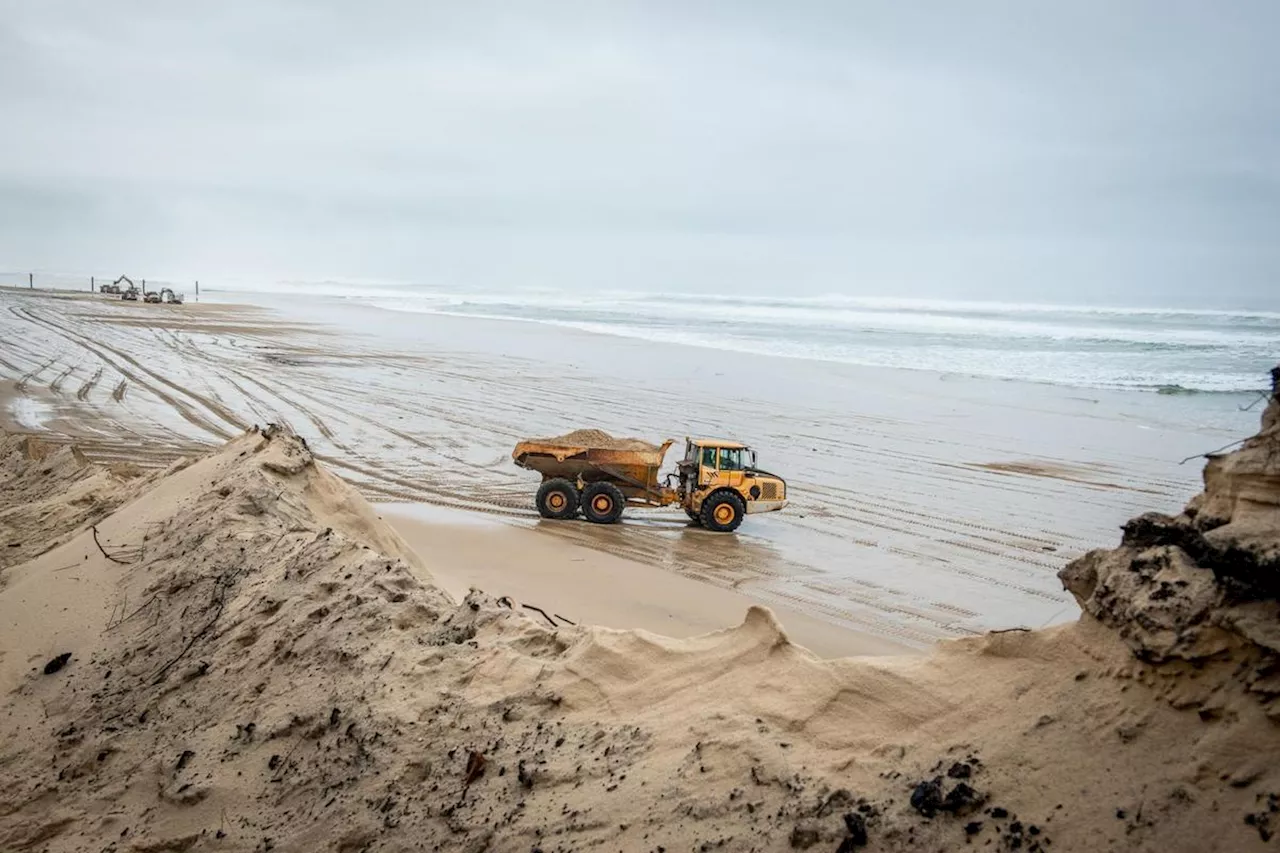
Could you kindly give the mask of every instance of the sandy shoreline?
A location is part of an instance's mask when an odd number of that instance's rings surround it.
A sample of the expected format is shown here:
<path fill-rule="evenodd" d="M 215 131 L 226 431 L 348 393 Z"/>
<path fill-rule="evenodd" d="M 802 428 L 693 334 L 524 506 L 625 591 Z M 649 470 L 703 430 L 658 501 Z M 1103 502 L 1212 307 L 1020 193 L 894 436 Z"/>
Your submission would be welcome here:
<path fill-rule="evenodd" d="M 413 504 L 375 504 L 378 513 L 418 553 L 426 556 L 436 583 L 460 601 L 474 586 L 496 597 L 506 596 L 577 623 L 643 630 L 671 637 L 686 638 L 734 626 L 755 601 L 742 593 L 701 582 L 656 567 L 568 543 L 561 538 L 511 526 L 483 516 Z M 791 639 L 823 658 L 912 653 L 914 648 L 824 622 L 788 607 L 773 608 Z"/>
<path fill-rule="evenodd" d="M 269 310 L 231 305 L 145 306 L 80 296 L 56 299 L 7 290 L 0 293 L 0 332 L 8 342 L 0 366 L 1 416 L 75 440 L 91 458 L 157 467 L 185 452 L 215 444 L 256 423 L 291 423 L 322 459 L 374 500 L 420 502 L 477 511 L 510 525 L 719 588 L 893 645 L 924 648 L 936 640 L 1014 624 L 1037 627 L 1074 618 L 1077 608 L 1055 577 L 1056 570 L 1143 508 L 1173 508 L 1195 485 L 1195 471 L 1176 460 L 1235 438 L 1212 402 L 1075 390 L 755 358 L 722 359 L 692 348 L 643 346 L 634 341 L 519 323 L 414 315 L 299 300 Z M 763 465 L 786 476 L 797 499 L 785 513 L 751 519 L 728 543 L 690 530 L 679 512 L 634 513 L 623 526 L 604 530 L 585 524 L 539 525 L 531 506 L 535 483 L 509 463 L 509 447 L 519 438 L 581 425 L 655 438 L 694 432 L 738 436 L 758 447 Z M 1219 407 L 1243 422 L 1252 417 L 1225 400 Z"/>

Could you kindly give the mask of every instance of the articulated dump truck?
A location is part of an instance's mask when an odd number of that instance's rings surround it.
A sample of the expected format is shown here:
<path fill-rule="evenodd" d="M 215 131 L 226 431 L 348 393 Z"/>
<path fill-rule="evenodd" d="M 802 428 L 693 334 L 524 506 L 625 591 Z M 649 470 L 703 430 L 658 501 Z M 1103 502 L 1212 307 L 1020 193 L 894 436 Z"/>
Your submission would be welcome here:
<path fill-rule="evenodd" d="M 656 446 L 636 439 L 615 439 L 600 430 L 580 430 L 555 438 L 526 440 L 518 443 L 512 453 L 515 465 L 539 473 L 543 479 L 534 501 L 540 514 L 547 519 L 574 519 L 580 514 L 592 523 L 607 524 L 619 522 L 626 506 L 663 507 L 679 504 L 692 521 L 714 532 L 736 531 L 746 515 L 782 509 L 787 504 L 786 481 L 757 467 L 755 454 L 748 446 L 735 441 L 686 438 L 684 457 L 677 464 L 676 472 L 659 481 L 659 472 L 673 439 Z"/>

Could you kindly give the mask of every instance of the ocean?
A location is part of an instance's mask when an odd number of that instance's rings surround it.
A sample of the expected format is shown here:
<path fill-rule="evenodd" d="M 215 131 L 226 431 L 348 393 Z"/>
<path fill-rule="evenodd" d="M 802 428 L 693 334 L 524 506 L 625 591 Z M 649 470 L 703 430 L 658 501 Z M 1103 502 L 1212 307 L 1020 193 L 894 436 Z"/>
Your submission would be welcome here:
<path fill-rule="evenodd" d="M 523 290 L 467 293 L 419 285 L 280 284 L 270 289 L 368 305 L 386 310 L 532 322 L 651 341 L 771 356 L 1093 388 L 1130 389 L 1167 394 L 1255 391 L 1265 387 L 1267 371 L 1280 360 L 1280 312 L 1096 307 L 829 296 L 807 297 L 759 297 L 680 293 L 576 293 Z"/>
<path fill-rule="evenodd" d="M 591 293 L 521 288 L 467 292 L 444 286 L 366 281 L 222 282 L 207 282 L 200 295 L 207 301 L 234 301 L 237 294 L 254 294 L 253 302 L 306 297 L 339 303 L 356 303 L 386 310 L 531 322 L 650 341 L 777 357 L 1102 389 L 1127 389 L 1165 394 L 1242 393 L 1266 388 L 1268 371 L 1280 361 L 1280 311 L 1084 306 L 844 296 L 754 296 L 681 293 L 596 291 Z M 87 290 L 87 277 L 41 273 L 38 286 Z M 193 298 L 193 286 L 156 281 L 148 287 L 170 286 Z M 18 284 L 21 277 L 0 275 L 0 283 Z"/>

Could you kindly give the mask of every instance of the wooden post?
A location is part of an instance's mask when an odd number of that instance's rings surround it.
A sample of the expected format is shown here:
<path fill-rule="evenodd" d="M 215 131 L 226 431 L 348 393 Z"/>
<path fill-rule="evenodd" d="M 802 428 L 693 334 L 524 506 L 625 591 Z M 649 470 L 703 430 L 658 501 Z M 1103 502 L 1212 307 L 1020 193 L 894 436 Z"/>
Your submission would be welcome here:
<path fill-rule="evenodd" d="M 33 273 L 29 273 L 29 289 L 33 289 Z"/>
<path fill-rule="evenodd" d="M 91 293 L 95 292 L 95 277 L 91 276 Z"/>
<path fill-rule="evenodd" d="M 198 302 L 199 300 L 199 283 L 197 279 L 195 282 L 195 301 Z"/>

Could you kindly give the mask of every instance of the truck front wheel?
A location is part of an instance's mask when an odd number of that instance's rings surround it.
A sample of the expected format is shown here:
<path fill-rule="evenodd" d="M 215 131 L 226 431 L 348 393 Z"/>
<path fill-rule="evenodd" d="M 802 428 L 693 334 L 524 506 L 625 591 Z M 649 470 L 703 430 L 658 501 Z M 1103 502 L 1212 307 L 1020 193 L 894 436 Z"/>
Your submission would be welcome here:
<path fill-rule="evenodd" d="M 738 494 L 726 491 L 714 493 L 705 500 L 701 508 L 701 520 L 704 527 L 715 532 L 732 532 L 740 526 L 745 515 L 745 504 Z"/>
<path fill-rule="evenodd" d="M 544 518 L 556 520 L 572 519 L 577 515 L 580 501 L 578 489 L 568 480 L 558 478 L 545 481 L 539 488 L 536 498 L 536 504 L 539 514 Z"/>
<path fill-rule="evenodd" d="M 621 518 L 625 504 L 625 497 L 617 487 L 607 482 L 595 482 L 586 486 L 582 492 L 581 506 L 584 517 L 591 522 L 601 524 L 609 524 L 617 522 Z"/>

